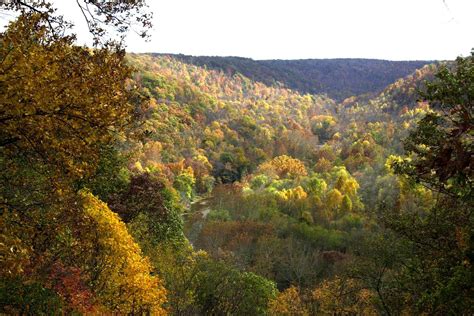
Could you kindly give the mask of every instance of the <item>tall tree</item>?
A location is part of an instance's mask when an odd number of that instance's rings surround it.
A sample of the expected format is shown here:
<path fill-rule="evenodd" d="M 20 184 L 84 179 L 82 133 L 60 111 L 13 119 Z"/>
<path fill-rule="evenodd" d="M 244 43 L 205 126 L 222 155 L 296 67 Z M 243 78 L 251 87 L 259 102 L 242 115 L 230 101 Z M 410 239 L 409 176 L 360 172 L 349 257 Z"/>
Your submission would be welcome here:
<path fill-rule="evenodd" d="M 411 292 L 412 303 L 416 311 L 436 314 L 470 314 L 474 312 L 474 278 L 472 264 L 474 258 L 473 235 L 474 226 L 473 211 L 473 186 L 474 122 L 473 117 L 474 95 L 474 53 L 466 58 L 458 58 L 454 64 L 441 67 L 434 81 L 427 84 L 427 90 L 421 94 L 437 111 L 429 113 L 423 118 L 405 141 L 405 150 L 409 156 L 405 159 L 392 157 L 392 166 L 396 173 L 415 183 L 419 183 L 427 187 L 436 194 L 436 204 L 428 212 L 410 211 L 402 212 L 388 211 L 385 220 L 387 225 L 411 242 L 413 257 L 406 265 L 404 286 Z"/>
<path fill-rule="evenodd" d="M 84 18 L 89 31 L 93 37 L 95 46 L 110 46 L 110 44 L 117 44 L 121 45 L 128 32 L 132 30 L 142 37 L 145 38 L 149 36 L 148 32 L 152 26 L 152 13 L 148 11 L 146 2 L 142 0 L 114 1 L 82 0 L 76 0 L 77 10 L 79 10 Z M 72 25 L 69 21 L 66 21 L 62 15 L 58 14 L 53 1 L 49 0 L 39 0 L 35 1 L 21 0 L 12 0 L 0 2 L 0 9 L 19 12 L 22 14 L 30 14 L 34 13 L 41 16 L 50 35 L 56 38 L 61 38 L 63 35 Z"/>

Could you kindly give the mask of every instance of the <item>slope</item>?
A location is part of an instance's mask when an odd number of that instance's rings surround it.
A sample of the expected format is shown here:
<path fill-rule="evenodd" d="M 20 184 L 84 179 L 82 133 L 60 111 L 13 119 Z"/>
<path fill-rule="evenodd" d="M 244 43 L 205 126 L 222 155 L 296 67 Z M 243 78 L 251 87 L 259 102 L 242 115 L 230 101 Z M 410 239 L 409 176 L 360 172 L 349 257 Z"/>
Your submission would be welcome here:
<path fill-rule="evenodd" d="M 222 71 L 229 75 L 240 73 L 253 80 L 272 85 L 279 83 L 289 88 L 303 93 L 318 94 L 325 94 L 339 102 L 351 96 L 365 94 L 375 94 L 381 92 L 383 88 L 400 78 L 408 75 L 432 61 L 395 61 L 368 59 L 315 59 L 293 60 L 254 60 L 247 58 L 231 57 L 188 56 L 179 54 L 171 56 L 183 62 Z"/>

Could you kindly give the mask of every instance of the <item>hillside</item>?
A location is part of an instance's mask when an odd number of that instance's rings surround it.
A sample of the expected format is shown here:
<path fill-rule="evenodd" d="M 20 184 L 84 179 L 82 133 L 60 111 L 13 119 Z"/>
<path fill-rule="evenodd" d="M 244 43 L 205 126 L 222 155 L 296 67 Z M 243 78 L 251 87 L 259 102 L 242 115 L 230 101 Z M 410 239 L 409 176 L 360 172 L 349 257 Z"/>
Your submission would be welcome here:
<path fill-rule="evenodd" d="M 326 94 L 337 101 L 341 101 L 351 96 L 365 94 L 377 94 L 388 85 L 400 78 L 404 77 L 432 61 L 393 61 L 369 59 L 316 59 L 294 60 L 255 60 L 247 58 L 233 57 L 215 57 L 203 56 L 169 55 L 186 63 L 193 64 L 199 66 L 205 66 L 210 69 L 220 70 L 229 75 L 240 73 L 249 78 L 273 86 L 277 81 L 289 88 L 303 93 L 318 94 Z"/>
<path fill-rule="evenodd" d="M 433 72 L 433 67 L 427 67 L 395 82 L 374 98 L 358 99 L 352 103 L 338 104 L 325 96 L 305 95 L 280 87 L 270 87 L 238 74 L 229 76 L 222 72 L 185 63 L 171 56 L 152 56 L 144 54 L 129 54 L 129 62 L 138 69 L 134 81 L 150 100 L 151 106 L 144 115 L 146 119 L 141 128 L 148 132 L 132 165 L 132 172 L 149 172 L 164 175 L 181 196 L 181 203 L 189 206 L 184 223 L 184 232 L 196 250 L 204 251 L 214 260 L 273 281 L 282 294 L 294 285 L 300 287 L 302 298 L 308 299 L 309 292 L 324 289 L 323 283 L 341 273 L 339 265 L 359 261 L 385 269 L 369 256 L 357 253 L 360 246 L 367 251 L 379 251 L 365 244 L 372 238 L 380 238 L 370 212 L 384 213 L 396 209 L 404 212 L 411 208 L 424 212 L 431 201 L 430 193 L 418 186 L 414 192 L 403 188 L 405 184 L 384 167 L 389 156 L 403 154 L 402 142 L 429 108 L 426 104 L 418 104 L 412 96 L 412 87 L 418 85 L 425 75 Z M 209 282 L 214 285 L 217 280 L 210 278 Z M 410 110 L 401 113 L 404 105 Z"/>
<path fill-rule="evenodd" d="M 473 146 L 474 54 L 450 64 L 430 64 L 409 72 L 409 62 L 397 67 L 408 73 L 384 85 L 395 73 L 396 63 L 359 60 L 291 61 L 253 61 L 237 59 L 215 67 L 196 65 L 177 56 L 127 53 L 117 47 L 90 48 L 75 45 L 73 37 L 48 30 L 48 14 L 21 15 L 0 36 L 0 71 L 3 80 L 0 107 L 0 226 L 0 315 L 83 315 L 473 315 L 473 272 Z M 318 81 L 327 93 L 304 93 Z M 248 78 L 236 65 L 269 81 Z M 288 84 L 273 84 L 282 77 Z M 349 95 L 358 88 L 361 95 Z M 302 88 L 287 88 L 291 83 Z"/>
<path fill-rule="evenodd" d="M 240 75 L 228 76 L 221 72 L 187 64 L 170 56 L 155 57 L 144 54 L 129 54 L 129 59 L 132 65 L 139 70 L 135 79 L 137 84 L 151 101 L 152 106 L 146 115 L 148 119 L 143 126 L 150 133 L 149 140 L 160 142 L 162 149 L 161 160 L 165 163 L 187 159 L 199 154 L 204 154 L 214 167 L 213 175 L 220 182 L 233 182 L 239 179 L 245 174 L 254 170 L 259 163 L 278 155 L 288 153 L 306 159 L 310 157 L 314 147 L 319 143 L 318 137 L 311 132 L 311 118 L 315 115 L 331 115 L 336 110 L 336 104 L 333 100 L 321 95 L 305 95 L 280 87 L 270 87 Z"/>

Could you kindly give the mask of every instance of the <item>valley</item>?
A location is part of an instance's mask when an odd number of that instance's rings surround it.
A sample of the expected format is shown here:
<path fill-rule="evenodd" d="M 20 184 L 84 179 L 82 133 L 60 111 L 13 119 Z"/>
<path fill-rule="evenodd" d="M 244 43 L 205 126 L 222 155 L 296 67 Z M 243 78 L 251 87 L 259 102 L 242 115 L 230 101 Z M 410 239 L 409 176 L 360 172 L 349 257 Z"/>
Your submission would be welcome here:
<path fill-rule="evenodd" d="M 84 2 L 101 10 L 92 12 L 80 7 L 84 16 L 99 14 L 88 27 L 95 40 L 93 48 L 77 45 L 76 38 L 63 31 L 69 27 L 44 0 L 39 7 L 23 7 L 21 2 L 1 5 L 18 11 L 18 17 L 0 35 L 0 72 L 2 92 L 0 106 L 0 224 L 0 313 L 16 315 L 123 315 L 473 315 L 473 146 L 474 54 L 451 61 L 392 61 L 363 59 L 255 60 L 237 57 L 210 57 L 149 53 L 126 53 L 120 41 L 104 40 L 106 32 L 97 21 L 100 16 L 121 32 L 129 27 L 116 16 L 142 7 L 142 2 L 128 1 L 116 6 L 99 2 Z M 147 14 L 134 21 L 150 28 Z"/>

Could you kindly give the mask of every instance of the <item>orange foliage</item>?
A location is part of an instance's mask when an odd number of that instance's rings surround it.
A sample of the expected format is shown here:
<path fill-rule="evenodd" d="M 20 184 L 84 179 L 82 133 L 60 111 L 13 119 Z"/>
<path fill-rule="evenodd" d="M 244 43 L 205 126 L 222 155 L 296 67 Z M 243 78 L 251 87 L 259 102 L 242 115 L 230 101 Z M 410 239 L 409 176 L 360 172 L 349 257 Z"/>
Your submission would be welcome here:
<path fill-rule="evenodd" d="M 294 178 L 307 175 L 306 169 L 304 165 L 300 160 L 290 157 L 286 155 L 282 155 L 274 158 L 270 161 L 260 165 L 259 170 L 262 173 L 274 174 L 282 178 L 286 177 L 290 178 Z"/>
<path fill-rule="evenodd" d="M 271 315 L 293 316 L 302 315 L 309 315 L 308 311 L 304 306 L 302 301 L 300 295 L 298 288 L 291 286 L 279 294 L 276 299 L 272 300 L 270 303 L 269 310 Z"/>

